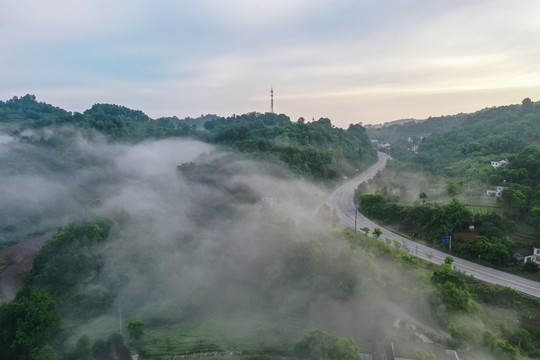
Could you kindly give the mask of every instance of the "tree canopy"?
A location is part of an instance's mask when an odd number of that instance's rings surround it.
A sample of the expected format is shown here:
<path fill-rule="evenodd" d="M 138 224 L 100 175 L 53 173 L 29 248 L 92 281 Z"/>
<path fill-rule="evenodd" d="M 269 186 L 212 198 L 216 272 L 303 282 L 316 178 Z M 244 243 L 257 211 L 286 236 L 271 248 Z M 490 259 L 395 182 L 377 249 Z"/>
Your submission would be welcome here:
<path fill-rule="evenodd" d="M 55 353 L 50 347 L 46 347 L 53 338 L 58 335 L 60 328 L 60 319 L 56 309 L 56 303 L 51 296 L 40 290 L 36 290 L 29 287 L 25 287 L 17 293 L 16 299 L 12 302 L 0 306 L 0 358 L 5 359 L 25 359 L 51 358 L 50 355 Z M 50 357 L 43 357 L 47 354 Z"/>

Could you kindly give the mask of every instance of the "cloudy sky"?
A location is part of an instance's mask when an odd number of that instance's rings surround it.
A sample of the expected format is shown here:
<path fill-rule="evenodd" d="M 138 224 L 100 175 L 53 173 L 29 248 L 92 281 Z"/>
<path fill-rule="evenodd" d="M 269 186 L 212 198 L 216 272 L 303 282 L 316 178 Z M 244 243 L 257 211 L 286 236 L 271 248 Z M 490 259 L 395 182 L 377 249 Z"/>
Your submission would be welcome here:
<path fill-rule="evenodd" d="M 73 111 L 83 111 L 95 103 L 113 103 L 144 111 L 153 118 L 176 115 L 182 117 L 213 113 L 224 116 L 252 111 L 265 112 L 270 110 L 270 86 L 275 90 L 275 111 L 289 115 L 291 119 L 329 117 L 338 127 L 360 122 L 369 124 L 411 117 L 420 118 L 478 110 L 488 106 L 520 103 L 524 97 L 540 101 L 540 1 L 536 0 L 331 0 L 91 0 L 3 0 L 0 15 L 0 99 L 4 101 L 16 95 L 35 94 L 39 100 Z"/>

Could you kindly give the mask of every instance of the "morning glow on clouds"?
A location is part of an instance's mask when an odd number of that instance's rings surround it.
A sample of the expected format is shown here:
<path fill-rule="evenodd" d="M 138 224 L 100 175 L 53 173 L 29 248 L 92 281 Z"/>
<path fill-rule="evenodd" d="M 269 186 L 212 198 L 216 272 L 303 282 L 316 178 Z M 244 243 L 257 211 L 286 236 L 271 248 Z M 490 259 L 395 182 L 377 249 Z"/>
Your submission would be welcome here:
<path fill-rule="evenodd" d="M 376 123 L 411 117 L 419 118 L 479 110 L 487 106 L 518 103 L 525 97 L 540 101 L 540 24 L 537 20 L 540 4 L 537 0 L 443 1 L 417 0 L 376 2 L 357 0 L 318 1 L 290 0 L 259 1 L 243 0 L 160 1 L 138 0 L 129 1 L 5 0 L 0 17 L 0 44 L 4 50 L 0 58 L 0 99 L 5 100 L 28 93 L 35 94 L 39 100 L 73 111 L 83 111 L 95 103 L 113 103 L 144 111 L 153 118 L 175 115 L 181 117 L 213 113 L 225 116 L 253 111 L 269 112 L 269 89 L 275 87 L 275 112 L 288 114 L 292 119 L 328 117 L 339 127 L 352 123 Z"/>

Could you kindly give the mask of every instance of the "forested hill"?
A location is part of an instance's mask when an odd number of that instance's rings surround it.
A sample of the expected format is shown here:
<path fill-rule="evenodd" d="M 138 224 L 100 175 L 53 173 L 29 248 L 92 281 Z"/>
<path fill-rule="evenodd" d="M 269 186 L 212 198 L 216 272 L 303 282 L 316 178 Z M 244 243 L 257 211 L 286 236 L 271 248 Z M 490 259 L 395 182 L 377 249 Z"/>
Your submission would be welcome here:
<path fill-rule="evenodd" d="M 141 111 L 130 109 L 122 106 L 107 104 L 96 104 L 82 114 L 77 112 L 72 113 L 45 103 L 36 101 L 36 97 L 32 95 L 26 95 L 20 98 L 15 97 L 5 102 L 0 101 L 0 124 L 9 125 L 11 131 L 16 133 L 26 129 L 37 129 L 52 126 L 58 126 L 69 125 L 77 128 L 97 130 L 112 140 L 133 142 L 142 140 L 146 138 L 159 138 L 173 136 L 189 136 L 192 132 L 192 128 L 181 120 L 175 125 L 169 118 L 153 120 Z"/>
<path fill-rule="evenodd" d="M 501 222 L 507 224 L 506 232 L 516 234 L 516 229 L 511 224 L 518 224 L 519 240 L 527 238 L 531 232 L 537 232 L 540 227 L 540 104 L 525 98 L 522 104 L 487 108 L 466 116 L 460 124 L 445 132 L 431 134 L 422 139 L 417 138 L 391 143 L 390 153 L 395 158 L 405 162 L 408 168 L 416 168 L 436 176 L 448 184 L 448 195 L 453 197 L 460 195 L 467 201 L 486 201 L 500 199 L 497 205 L 506 220 Z M 505 190 L 496 197 L 489 198 L 486 194 L 486 189 L 490 186 L 499 186 Z M 491 161 L 506 160 L 503 166 L 492 166 Z M 523 242 L 524 246 L 536 244 L 537 236 L 531 236 L 532 243 Z M 527 228 L 533 229 L 528 232 Z"/>
<path fill-rule="evenodd" d="M 524 150 L 528 145 L 540 145 L 540 103 L 531 101 L 527 97 L 521 105 L 516 105 L 488 108 L 469 115 L 465 118 L 461 124 L 446 132 L 431 135 L 419 141 L 418 154 L 411 159 L 430 172 L 437 174 L 442 173 L 444 169 L 447 176 L 455 176 L 464 175 L 467 170 L 487 164 L 492 160 L 499 160 L 508 158 Z M 396 148 L 395 153 L 398 157 L 405 154 L 412 156 L 410 151 L 401 154 Z"/>
<path fill-rule="evenodd" d="M 335 179 L 343 175 L 354 175 L 356 170 L 375 160 L 376 155 L 363 126 L 351 124 L 347 130 L 335 127 L 331 123 L 329 119 L 323 118 L 307 124 L 301 119 L 295 124 L 285 115 L 251 113 L 243 115 L 216 119 L 205 123 L 209 141 L 229 146 L 242 152 L 253 153 L 271 159 L 278 159 L 284 162 L 296 173 L 317 179 Z"/>
<path fill-rule="evenodd" d="M 436 117 L 430 117 L 424 120 L 413 120 L 409 119 L 392 122 L 380 127 L 376 127 L 372 125 L 365 125 L 370 138 L 395 144 L 406 143 L 408 137 L 415 138 L 425 137 L 429 135 L 448 131 L 455 127 L 460 126 L 469 114 L 460 113 L 460 114 Z"/>
<path fill-rule="evenodd" d="M 428 170 L 439 172 L 450 164 L 463 159 L 469 155 L 503 155 L 509 153 L 517 153 L 527 145 L 536 145 L 540 143 L 540 130 L 538 126 L 538 119 L 540 115 L 540 102 L 533 102 L 528 97 L 520 104 L 506 106 L 486 108 L 470 114 L 463 113 L 439 117 L 431 117 L 425 120 L 420 120 L 380 127 L 366 126 L 369 138 L 390 143 L 393 148 L 398 148 L 392 152 L 399 157 L 399 149 L 410 149 L 415 145 L 419 145 L 419 154 L 426 155 L 417 157 L 418 163 L 426 165 Z"/>
<path fill-rule="evenodd" d="M 141 111 L 121 106 L 108 104 L 96 104 L 83 113 L 72 113 L 51 105 L 40 102 L 32 94 L 21 97 L 15 97 L 5 102 L 0 101 L 0 126 L 13 135 L 24 134 L 25 129 L 38 129 L 53 126 L 71 126 L 76 128 L 97 130 L 113 141 L 136 142 L 150 138 L 181 137 L 191 137 L 207 142 L 218 144 L 251 155 L 258 159 L 285 163 L 292 172 L 316 180 L 329 181 L 356 174 L 356 170 L 365 166 L 375 160 L 376 154 L 372 148 L 365 129 L 359 125 L 350 125 L 347 130 L 334 127 L 328 119 L 322 119 L 306 124 L 302 119 L 294 124 L 286 115 L 269 113 L 263 114 L 253 112 L 248 114 L 222 118 L 215 115 L 204 115 L 196 119 L 188 118 L 181 120 L 176 117 L 166 117 L 153 120 Z"/>

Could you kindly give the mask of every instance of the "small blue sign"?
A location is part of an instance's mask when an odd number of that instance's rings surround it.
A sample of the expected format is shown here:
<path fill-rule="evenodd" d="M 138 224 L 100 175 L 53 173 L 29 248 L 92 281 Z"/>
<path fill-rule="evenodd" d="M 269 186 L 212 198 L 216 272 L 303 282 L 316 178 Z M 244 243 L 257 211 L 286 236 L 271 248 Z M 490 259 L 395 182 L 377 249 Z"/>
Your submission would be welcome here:
<path fill-rule="evenodd" d="M 442 241 L 443 243 L 448 242 L 451 240 L 451 236 L 444 236 L 443 238 L 442 236 Z"/>

